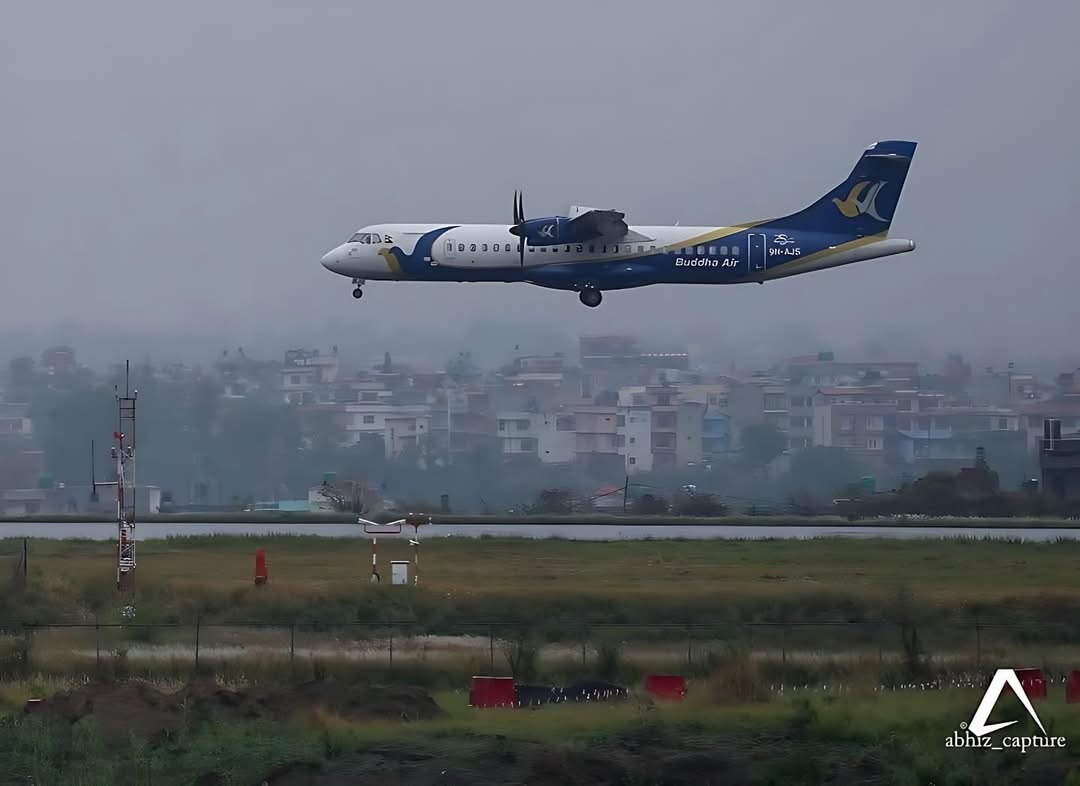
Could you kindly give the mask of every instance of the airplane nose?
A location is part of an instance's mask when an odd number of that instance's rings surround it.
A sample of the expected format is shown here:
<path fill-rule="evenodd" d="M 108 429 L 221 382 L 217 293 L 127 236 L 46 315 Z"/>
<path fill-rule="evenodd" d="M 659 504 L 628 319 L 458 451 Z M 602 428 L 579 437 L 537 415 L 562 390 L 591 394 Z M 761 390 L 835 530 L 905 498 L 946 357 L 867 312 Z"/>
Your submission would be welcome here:
<path fill-rule="evenodd" d="M 321 259 L 321 263 L 324 267 L 332 272 L 337 272 L 341 262 L 341 258 L 340 247 L 325 254 Z"/>

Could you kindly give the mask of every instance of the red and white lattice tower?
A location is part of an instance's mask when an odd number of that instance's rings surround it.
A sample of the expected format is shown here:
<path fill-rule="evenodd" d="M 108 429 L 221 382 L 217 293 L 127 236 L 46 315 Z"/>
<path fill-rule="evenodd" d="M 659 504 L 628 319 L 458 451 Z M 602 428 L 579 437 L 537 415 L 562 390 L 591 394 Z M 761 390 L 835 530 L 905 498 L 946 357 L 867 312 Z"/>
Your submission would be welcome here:
<path fill-rule="evenodd" d="M 117 590 L 129 596 L 134 590 L 134 573 L 136 565 L 135 538 L 136 485 L 135 480 L 135 416 L 137 391 L 131 391 L 129 385 L 129 373 L 126 374 L 124 395 L 120 394 L 118 385 L 115 392 L 118 409 L 117 429 L 113 432 L 116 443 L 111 453 L 116 462 L 117 510 L 118 537 L 117 546 Z M 134 612 L 133 603 L 129 602 L 125 607 L 125 615 Z"/>

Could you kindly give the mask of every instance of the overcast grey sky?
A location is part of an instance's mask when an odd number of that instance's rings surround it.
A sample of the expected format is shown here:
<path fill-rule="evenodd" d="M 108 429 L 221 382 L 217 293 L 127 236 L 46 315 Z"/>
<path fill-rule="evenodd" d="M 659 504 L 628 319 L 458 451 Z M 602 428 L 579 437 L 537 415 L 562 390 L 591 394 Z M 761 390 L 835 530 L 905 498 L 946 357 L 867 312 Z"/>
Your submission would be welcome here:
<path fill-rule="evenodd" d="M 985 353 L 1072 353 L 1079 317 L 1080 138 L 1080 3 L 1072 2 L 665 2 L 318 2 L 49 3 L 6 0 L 0 30 L 0 263 L 4 290 L 0 330 L 17 336 L 62 325 L 75 336 L 130 320 L 139 325 L 130 347 L 149 336 L 218 333 L 223 345 L 336 336 L 341 345 L 397 339 L 406 349 L 498 324 L 507 336 L 548 323 L 553 333 L 658 328 L 750 352 L 779 341 L 797 352 L 883 340 L 894 334 L 935 349 L 976 348 Z M 512 285 L 375 283 L 354 303 L 348 281 L 320 267 L 319 257 L 363 224 L 385 221 L 510 222 L 513 188 L 523 187 L 527 212 L 536 216 L 579 204 L 623 209 L 631 223 L 727 224 L 799 209 L 844 178 L 866 144 L 891 137 L 920 143 L 891 232 L 918 241 L 916 253 L 757 286 L 670 286 L 609 293 L 599 309 L 585 309 L 574 294 Z"/>

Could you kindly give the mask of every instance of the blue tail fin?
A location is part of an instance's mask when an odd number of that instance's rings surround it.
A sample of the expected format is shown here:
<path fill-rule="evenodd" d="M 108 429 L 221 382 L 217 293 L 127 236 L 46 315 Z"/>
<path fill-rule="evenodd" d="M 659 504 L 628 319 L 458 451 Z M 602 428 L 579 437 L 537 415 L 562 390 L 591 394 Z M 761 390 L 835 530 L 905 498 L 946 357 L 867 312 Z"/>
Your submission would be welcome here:
<path fill-rule="evenodd" d="M 880 141 L 867 148 L 846 180 L 808 207 L 796 213 L 768 222 L 778 227 L 860 237 L 888 232 L 917 144 L 909 141 Z"/>

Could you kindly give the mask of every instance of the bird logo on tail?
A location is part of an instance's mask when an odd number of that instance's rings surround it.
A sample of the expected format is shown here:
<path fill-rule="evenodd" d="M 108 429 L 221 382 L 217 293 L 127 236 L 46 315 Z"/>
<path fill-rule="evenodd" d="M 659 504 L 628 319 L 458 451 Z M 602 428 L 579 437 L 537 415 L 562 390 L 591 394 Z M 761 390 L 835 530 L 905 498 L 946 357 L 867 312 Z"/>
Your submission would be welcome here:
<path fill-rule="evenodd" d="M 870 181 L 860 181 L 853 186 L 844 201 L 834 197 L 833 202 L 842 214 L 849 219 L 865 214 L 881 222 L 888 221 L 878 214 L 875 201 L 886 181 L 876 181 L 871 185 Z"/>

